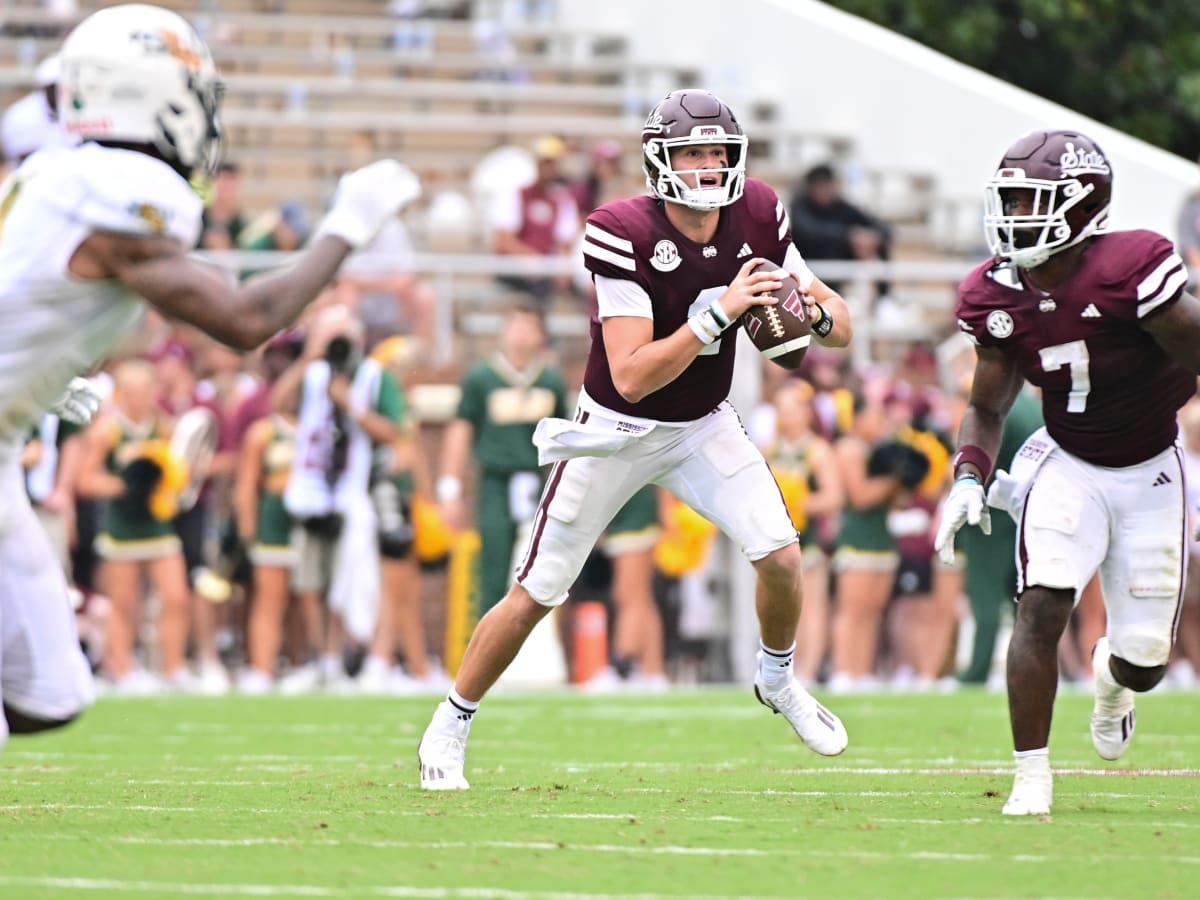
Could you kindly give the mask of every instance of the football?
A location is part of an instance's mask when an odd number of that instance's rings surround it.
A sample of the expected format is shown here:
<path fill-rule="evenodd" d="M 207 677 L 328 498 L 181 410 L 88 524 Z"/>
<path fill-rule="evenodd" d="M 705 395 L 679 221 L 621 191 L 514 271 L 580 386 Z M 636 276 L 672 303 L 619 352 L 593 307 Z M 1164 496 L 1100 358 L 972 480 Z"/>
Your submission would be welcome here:
<path fill-rule="evenodd" d="M 799 284 L 792 276 L 770 262 L 763 262 L 752 271 L 779 269 L 782 286 L 772 294 L 780 301 L 774 306 L 754 306 L 745 311 L 740 318 L 741 325 L 762 355 L 784 368 L 795 369 L 801 365 L 811 340 L 810 325 Z"/>

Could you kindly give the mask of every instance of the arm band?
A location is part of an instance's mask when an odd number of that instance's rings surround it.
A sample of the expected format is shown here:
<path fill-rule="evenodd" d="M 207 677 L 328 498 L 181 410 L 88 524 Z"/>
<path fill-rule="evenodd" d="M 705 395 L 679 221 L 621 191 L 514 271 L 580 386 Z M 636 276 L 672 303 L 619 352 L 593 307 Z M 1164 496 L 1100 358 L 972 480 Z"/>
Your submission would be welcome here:
<path fill-rule="evenodd" d="M 827 310 L 820 303 L 815 303 L 814 306 L 820 315 L 810 326 L 812 332 L 819 338 L 825 338 L 832 332 L 834 325 L 832 318 Z"/>
<path fill-rule="evenodd" d="M 689 318 L 687 323 L 700 341 L 706 345 L 711 344 L 720 336 L 722 329 L 710 308 L 705 310 Z"/>
<path fill-rule="evenodd" d="M 709 309 L 720 328 L 723 330 L 730 325 L 730 320 L 718 301 L 714 300 Z"/>
<path fill-rule="evenodd" d="M 952 466 L 957 480 L 959 476 L 957 470 L 960 465 L 968 463 L 977 467 L 981 474 L 982 483 L 986 483 L 990 476 L 993 464 L 992 460 L 983 449 L 975 445 L 966 444 L 959 447 L 952 460 Z"/>

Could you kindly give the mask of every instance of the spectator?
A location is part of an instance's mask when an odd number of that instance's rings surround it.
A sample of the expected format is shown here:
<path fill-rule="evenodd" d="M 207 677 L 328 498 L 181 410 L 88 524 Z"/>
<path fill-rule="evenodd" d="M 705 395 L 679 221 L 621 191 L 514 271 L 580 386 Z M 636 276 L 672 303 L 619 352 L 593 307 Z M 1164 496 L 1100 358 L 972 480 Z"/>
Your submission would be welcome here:
<path fill-rule="evenodd" d="M 624 172 L 622 164 L 623 151 L 619 142 L 613 139 L 602 139 L 591 148 L 589 170 L 584 176 L 571 183 L 570 189 L 580 216 L 585 218 L 598 207 L 605 203 L 632 195 L 636 186 Z"/>
<path fill-rule="evenodd" d="M 253 422 L 241 446 L 234 495 L 238 534 L 253 566 L 253 585 L 246 639 L 248 665 L 239 678 L 238 691 L 249 694 L 263 694 L 272 687 L 275 664 L 281 647 L 284 617 L 291 594 L 289 584 L 296 561 L 296 553 L 291 544 L 292 519 L 284 506 L 283 497 L 290 475 L 295 452 L 295 415 L 290 412 L 280 412 Z"/>
<path fill-rule="evenodd" d="M 415 335 L 426 346 L 433 346 L 434 336 L 435 295 L 429 285 L 413 274 L 413 244 L 407 228 L 399 219 L 393 219 L 383 227 L 378 235 L 364 250 L 364 256 L 354 268 L 343 273 L 338 280 L 339 295 L 342 300 L 355 308 L 365 325 L 367 346 L 374 346 L 395 335 Z"/>
<path fill-rule="evenodd" d="M 818 524 L 826 517 L 835 515 L 843 503 L 842 487 L 831 444 L 816 432 L 815 389 L 806 381 L 788 380 L 776 392 L 772 400 L 775 412 L 774 437 L 762 451 L 779 486 L 798 534 L 804 562 L 803 579 L 803 610 L 797 631 L 795 661 L 796 678 L 804 685 L 816 684 L 829 644 L 829 586 L 830 572 L 828 555 L 820 540 Z"/>
<path fill-rule="evenodd" d="M 228 250 L 239 246 L 242 232 L 246 225 L 246 218 L 241 208 L 240 190 L 241 184 L 239 167 L 234 161 L 224 161 L 219 164 L 213 181 L 211 199 L 202 215 L 200 246 L 205 249 Z"/>
<path fill-rule="evenodd" d="M 890 255 L 891 232 L 886 224 L 843 198 L 839 180 L 830 164 L 819 164 L 805 174 L 792 199 L 790 211 L 793 241 L 806 260 L 887 260 Z M 887 286 L 881 283 L 877 289 L 880 295 L 887 293 Z M 839 288 L 831 282 L 831 287 Z"/>
<path fill-rule="evenodd" d="M 375 627 L 379 589 L 377 548 L 372 527 L 374 519 L 368 494 L 373 445 L 395 442 L 404 412 L 396 379 L 373 360 L 363 358 L 363 326 L 346 307 L 336 306 L 323 310 L 310 328 L 303 357 L 283 374 L 273 390 L 278 409 L 287 409 L 298 402 L 297 455 L 284 496 L 285 509 L 296 519 L 297 566 L 294 583 L 309 617 L 310 642 L 318 639 L 312 613 L 326 596 L 329 613 L 324 631 L 324 656 L 287 681 L 291 689 L 314 686 L 319 681 L 335 683 L 348 674 L 343 667 L 342 652 L 363 650 Z"/>
<path fill-rule="evenodd" d="M 478 571 L 483 614 L 504 596 L 513 577 L 513 552 L 519 525 L 531 521 L 543 483 L 532 438 L 536 424 L 544 417 L 566 414 L 565 376 L 545 359 L 546 336 L 542 318 L 535 306 L 513 307 L 505 317 L 496 354 L 471 366 L 464 378 L 457 412 L 443 439 L 440 472 L 435 493 L 450 526 L 461 529 L 466 523 L 463 501 L 468 468 L 473 457 L 479 469 L 476 516 L 481 541 Z"/>
<path fill-rule="evenodd" d="M 566 150 L 564 142 L 557 137 L 547 136 L 535 141 L 536 174 L 533 183 L 498 194 L 492 204 L 490 223 L 493 233 L 493 249 L 497 254 L 532 259 L 564 255 L 570 251 L 581 229 L 576 204 L 562 181 L 560 162 Z M 538 276 L 510 275 L 499 278 L 502 284 L 533 296 L 544 310 L 554 293 L 570 290 L 570 276 Z"/>
<path fill-rule="evenodd" d="M 276 210 L 269 211 L 252 222 L 240 233 L 240 243 L 245 249 L 259 251 L 296 251 L 303 245 L 309 234 L 309 224 L 302 205 L 295 201 L 283 201 Z"/>
<path fill-rule="evenodd" d="M 137 359 L 117 366 L 111 410 L 97 417 L 85 433 L 85 449 L 79 477 L 79 491 L 86 496 L 107 499 L 97 549 L 103 561 L 101 582 L 113 605 L 106 642 L 104 668 L 119 693 L 155 693 L 165 684 L 177 688 L 190 688 L 192 680 L 184 665 L 187 620 L 187 581 L 181 543 L 173 528 L 173 496 L 155 498 L 169 475 L 161 452 L 169 430 L 156 405 L 156 383 L 153 365 Z M 164 681 L 136 665 L 134 655 L 139 630 L 143 575 L 147 576 L 157 595 L 160 613 L 156 627 L 159 669 Z M 158 506 L 154 499 L 167 500 L 166 506 Z"/>
<path fill-rule="evenodd" d="M 377 346 L 370 356 L 395 377 L 400 389 L 402 417 L 398 422 L 399 437 L 389 445 L 377 446 L 372 470 L 371 493 L 378 523 L 381 575 L 381 592 L 378 620 L 358 682 L 360 689 L 369 692 L 407 693 L 427 688 L 443 689 L 449 685 L 443 672 L 431 666 L 426 643 L 419 569 L 415 551 L 414 506 L 417 494 L 428 495 L 428 470 L 418 440 L 418 425 L 404 397 L 404 378 L 415 362 L 415 342 L 397 336 Z M 403 654 L 403 669 L 395 661 L 397 648 Z"/>
<path fill-rule="evenodd" d="M 204 398 L 198 386 L 195 358 L 185 344 L 172 338 L 152 351 L 150 357 L 154 364 L 159 411 L 182 426 L 181 416 L 200 417 L 196 421 L 209 423 L 193 433 L 191 444 L 202 456 L 189 461 L 190 498 L 183 498 L 173 524 L 181 543 L 190 595 L 191 637 L 196 657 L 197 691 L 218 695 L 227 691 L 230 683 L 217 648 L 217 605 L 229 599 L 229 584 L 213 577 L 208 549 L 212 522 L 216 521 L 218 493 L 214 488 L 214 479 L 232 473 L 236 455 L 226 411 L 212 397 Z"/>
<path fill-rule="evenodd" d="M 895 472 L 871 464 L 877 457 L 873 451 L 890 433 L 883 406 L 857 397 L 851 429 L 835 441 L 834 453 L 846 500 L 835 545 L 836 599 L 831 638 L 831 690 L 846 691 L 872 686 L 873 682 L 883 612 L 892 592 L 900 557 L 887 524 L 889 510 L 904 490 Z"/>
<path fill-rule="evenodd" d="M 669 685 L 664 670 L 664 641 L 662 616 L 654 595 L 655 549 L 663 530 L 660 522 L 658 489 L 650 484 L 641 489 L 616 513 L 595 553 L 604 552 L 611 564 L 610 607 L 613 613 L 611 665 L 581 684 L 582 689 L 602 692 L 623 687 L 653 692 L 663 690 Z"/>

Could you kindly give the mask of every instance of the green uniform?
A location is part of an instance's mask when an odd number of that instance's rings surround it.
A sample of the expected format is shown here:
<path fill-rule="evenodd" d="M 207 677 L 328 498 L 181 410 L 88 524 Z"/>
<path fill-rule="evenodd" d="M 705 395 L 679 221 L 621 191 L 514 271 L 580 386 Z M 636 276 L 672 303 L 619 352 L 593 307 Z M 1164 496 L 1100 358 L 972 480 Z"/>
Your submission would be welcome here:
<path fill-rule="evenodd" d="M 987 682 L 1002 612 L 1013 604 L 1017 577 L 1015 557 L 1016 524 L 1008 514 L 997 512 L 991 516 L 992 530 L 989 536 L 976 527 L 964 527 L 957 533 L 957 546 L 966 556 L 965 586 L 975 623 L 974 643 L 971 663 L 959 677 L 963 682 L 978 683 Z M 1021 390 L 1005 421 L 1000 448 L 995 463 L 996 468 L 1009 469 L 1014 456 L 1026 439 L 1044 424 L 1040 404 L 1027 390 Z"/>
<path fill-rule="evenodd" d="M 257 565 L 291 566 L 294 562 L 294 554 L 291 544 L 292 518 L 284 506 L 283 496 L 290 474 L 295 452 L 295 425 L 276 415 L 270 418 L 271 436 L 264 450 L 260 475 L 254 546 L 250 550 L 251 560 Z"/>
<path fill-rule="evenodd" d="M 846 503 L 840 514 L 838 532 L 835 541 L 834 564 L 836 569 L 849 568 L 859 570 L 893 571 L 899 563 L 899 555 L 894 539 L 889 530 L 887 522 L 892 502 L 888 500 L 867 509 L 858 510 Z"/>
<path fill-rule="evenodd" d="M 96 542 L 96 549 L 102 558 L 117 560 L 148 560 L 160 558 L 181 551 L 181 544 L 171 521 L 158 520 L 146 509 L 132 511 L 120 504 L 109 502 L 104 507 L 100 532 Z M 142 443 L 162 438 L 157 420 L 143 426 L 120 419 L 117 424 L 118 432 L 117 439 L 105 460 L 106 470 L 119 476 L 125 466 L 140 455 Z"/>
<path fill-rule="evenodd" d="M 654 547 L 662 533 L 658 510 L 658 495 L 654 485 L 646 485 L 637 491 L 616 514 L 608 526 L 604 540 L 604 549 L 610 555 L 645 551 Z"/>
<path fill-rule="evenodd" d="M 467 372 L 461 386 L 462 393 L 456 415 L 473 426 L 473 455 L 480 469 L 477 522 L 480 535 L 479 576 L 481 614 L 497 603 L 507 591 L 513 570 L 512 556 L 518 525 L 531 519 L 541 485 L 536 450 L 532 442 L 533 431 L 541 418 L 566 416 L 566 385 L 560 370 L 539 363 L 520 373 L 499 355 L 490 360 L 476 363 Z"/>

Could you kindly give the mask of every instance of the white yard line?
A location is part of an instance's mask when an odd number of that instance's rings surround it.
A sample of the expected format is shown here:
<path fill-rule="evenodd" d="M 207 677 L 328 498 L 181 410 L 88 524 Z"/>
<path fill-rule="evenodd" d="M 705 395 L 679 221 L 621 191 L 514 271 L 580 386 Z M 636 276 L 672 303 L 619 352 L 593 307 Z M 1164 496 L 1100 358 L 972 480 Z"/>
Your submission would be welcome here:
<path fill-rule="evenodd" d="M 977 852 L 963 853 L 926 851 L 898 852 L 792 847 L 771 849 L 667 845 L 663 846 L 573 843 L 550 841 L 429 841 L 321 839 L 307 840 L 259 837 L 249 838 L 165 838 L 122 836 L 101 837 L 91 835 L 85 840 L 90 843 L 168 847 L 216 847 L 225 848 L 274 846 L 312 850 L 349 847 L 389 850 L 415 850 L 419 851 L 492 849 L 522 851 L 704 857 L 786 857 L 875 861 L 1011 862 L 1043 865 L 1061 861 L 1055 854 L 1012 854 Z M 1100 863 L 1124 862 L 1143 864 L 1150 858 L 1143 854 L 1123 856 L 1109 853 L 1099 853 L 1077 859 Z M 1181 856 L 1167 854 L 1162 857 L 1173 864 L 1200 865 L 1200 856 Z M 73 842 L 81 840 L 78 835 L 38 834 L 38 840 Z"/>
<path fill-rule="evenodd" d="M 213 883 L 183 883 L 90 878 L 0 876 L 0 887 L 33 888 L 53 888 L 76 891 L 147 893 L 166 895 L 262 896 L 269 897 L 341 897 L 366 895 L 417 900 L 679 900 L 684 895 L 670 894 L 630 893 L 626 894 L 541 891 L 519 891 L 487 886 L 450 888 L 434 888 L 402 885 L 361 887 L 346 889 L 309 885 Z M 742 895 L 688 895 L 689 900 L 770 900 L 759 895 L 753 897 Z"/>

